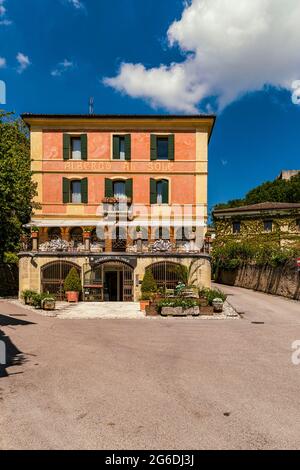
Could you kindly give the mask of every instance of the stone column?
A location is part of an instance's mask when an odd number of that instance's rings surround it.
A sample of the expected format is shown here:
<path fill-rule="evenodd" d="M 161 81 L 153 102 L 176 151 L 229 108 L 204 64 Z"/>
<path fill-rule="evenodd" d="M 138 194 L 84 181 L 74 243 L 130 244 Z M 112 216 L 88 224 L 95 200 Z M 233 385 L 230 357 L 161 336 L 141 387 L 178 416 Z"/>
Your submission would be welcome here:
<path fill-rule="evenodd" d="M 32 251 L 38 251 L 38 241 L 39 233 L 37 232 L 31 232 L 32 244 Z"/>
<path fill-rule="evenodd" d="M 89 252 L 90 251 L 91 241 L 91 233 L 89 232 L 84 232 L 83 237 L 84 237 L 84 241 L 85 251 Z"/>

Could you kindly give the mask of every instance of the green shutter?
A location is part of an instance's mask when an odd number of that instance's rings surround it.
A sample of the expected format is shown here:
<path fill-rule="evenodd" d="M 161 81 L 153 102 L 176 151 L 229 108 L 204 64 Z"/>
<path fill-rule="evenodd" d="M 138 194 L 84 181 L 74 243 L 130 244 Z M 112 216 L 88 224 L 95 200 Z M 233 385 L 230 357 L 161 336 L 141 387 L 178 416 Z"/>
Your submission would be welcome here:
<path fill-rule="evenodd" d="M 162 180 L 162 203 L 164 204 L 168 204 L 169 202 L 169 184 L 168 180 Z"/>
<path fill-rule="evenodd" d="M 113 185 L 113 181 L 107 178 L 105 178 L 105 197 L 112 197 L 114 196 Z"/>
<path fill-rule="evenodd" d="M 67 178 L 63 178 L 63 203 L 69 203 L 70 201 L 70 182 Z"/>
<path fill-rule="evenodd" d="M 81 137 L 81 159 L 83 160 L 87 160 L 88 158 L 88 149 L 87 134 L 82 134 Z"/>
<path fill-rule="evenodd" d="M 131 159 L 131 136 L 132 135 L 129 134 L 125 135 L 125 159 L 128 161 L 132 160 Z"/>
<path fill-rule="evenodd" d="M 131 179 L 127 179 L 125 185 L 125 190 L 127 198 L 132 198 L 133 196 L 133 180 Z"/>
<path fill-rule="evenodd" d="M 120 157 L 120 150 L 119 137 L 118 135 L 114 135 L 113 138 L 113 159 L 119 159 Z"/>
<path fill-rule="evenodd" d="M 88 204 L 88 178 L 85 178 L 81 180 L 81 202 L 86 204 L 87 202 Z"/>
<path fill-rule="evenodd" d="M 151 135 L 151 140 L 150 144 L 151 154 L 151 160 L 157 160 L 157 136 L 152 134 Z"/>
<path fill-rule="evenodd" d="M 173 134 L 168 137 L 168 160 L 174 160 L 174 134 Z"/>
<path fill-rule="evenodd" d="M 152 178 L 150 180 L 150 204 L 156 204 L 157 202 L 157 195 L 156 180 Z"/>
<path fill-rule="evenodd" d="M 63 134 L 63 158 L 64 160 L 68 160 L 70 159 L 70 155 L 71 149 L 70 150 L 71 144 L 71 138 L 69 134 Z"/>

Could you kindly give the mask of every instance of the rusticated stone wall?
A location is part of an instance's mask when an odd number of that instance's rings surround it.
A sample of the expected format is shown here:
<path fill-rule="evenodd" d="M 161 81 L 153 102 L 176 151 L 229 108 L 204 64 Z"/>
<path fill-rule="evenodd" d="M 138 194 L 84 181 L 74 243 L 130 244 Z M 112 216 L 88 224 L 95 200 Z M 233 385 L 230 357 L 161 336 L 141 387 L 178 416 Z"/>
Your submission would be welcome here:
<path fill-rule="evenodd" d="M 295 261 L 291 261 L 280 267 L 260 266 L 246 264 L 234 270 L 227 270 L 221 269 L 217 276 L 217 282 L 228 285 L 237 286 L 260 291 L 271 294 L 278 295 L 298 300 L 300 300 L 300 272 L 298 272 Z"/>

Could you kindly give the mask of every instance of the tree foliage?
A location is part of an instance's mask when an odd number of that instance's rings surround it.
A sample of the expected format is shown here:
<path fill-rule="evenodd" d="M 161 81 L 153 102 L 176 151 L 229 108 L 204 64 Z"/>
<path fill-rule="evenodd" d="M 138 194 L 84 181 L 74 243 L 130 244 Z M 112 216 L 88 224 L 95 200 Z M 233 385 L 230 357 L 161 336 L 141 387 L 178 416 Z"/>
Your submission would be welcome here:
<path fill-rule="evenodd" d="M 27 129 L 22 121 L 13 117 L 11 113 L 5 113 L 0 111 L 0 211 L 1 215 L 0 232 L 0 260 L 3 260 L 4 252 L 16 252 L 19 248 L 19 240 L 23 225 L 29 222 L 32 213 L 33 205 L 32 200 L 36 193 L 36 186 L 31 179 L 32 174 L 30 168 L 30 147 Z"/>
<path fill-rule="evenodd" d="M 241 206 L 266 202 L 277 202 L 300 203 L 300 173 L 289 180 L 280 180 L 278 179 L 270 182 L 266 182 L 249 191 L 243 199 L 232 200 L 227 203 L 216 205 L 214 209 L 232 208 Z"/>
<path fill-rule="evenodd" d="M 74 267 L 72 267 L 67 276 L 64 282 L 64 288 L 65 292 L 81 292 L 82 289 L 81 280 L 78 273 L 77 269 Z"/>

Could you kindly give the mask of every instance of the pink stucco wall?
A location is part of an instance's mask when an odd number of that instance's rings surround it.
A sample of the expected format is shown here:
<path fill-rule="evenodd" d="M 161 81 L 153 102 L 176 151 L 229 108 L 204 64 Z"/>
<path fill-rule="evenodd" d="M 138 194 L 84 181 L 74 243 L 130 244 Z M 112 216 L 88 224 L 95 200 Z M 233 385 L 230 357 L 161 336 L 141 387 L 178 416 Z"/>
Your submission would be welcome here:
<path fill-rule="evenodd" d="M 88 132 L 88 162 L 63 161 L 63 132 L 43 131 L 43 194 L 40 201 L 44 205 L 42 211 L 48 214 L 64 214 L 66 209 L 62 202 L 62 182 L 63 176 L 70 179 L 88 177 L 88 202 L 84 210 L 85 214 L 95 214 L 96 206 L 100 204 L 104 195 L 104 178 L 133 178 L 133 202 L 140 204 L 149 204 L 150 194 L 150 178 L 166 177 L 170 180 L 170 203 L 185 204 L 193 204 L 196 200 L 195 162 L 196 154 L 196 132 L 181 132 L 175 133 L 175 157 L 174 162 L 150 162 L 150 132 L 131 132 L 131 162 L 111 161 L 112 133 L 94 131 Z"/>

